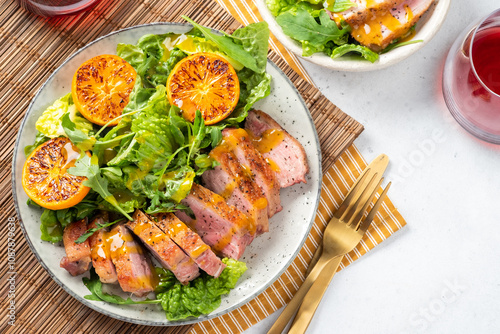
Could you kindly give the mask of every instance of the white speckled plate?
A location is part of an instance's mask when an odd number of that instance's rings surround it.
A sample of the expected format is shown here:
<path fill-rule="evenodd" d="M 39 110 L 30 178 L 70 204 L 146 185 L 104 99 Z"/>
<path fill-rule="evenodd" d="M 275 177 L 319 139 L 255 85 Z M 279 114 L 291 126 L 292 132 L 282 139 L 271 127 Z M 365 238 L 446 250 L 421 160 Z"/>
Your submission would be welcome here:
<path fill-rule="evenodd" d="M 20 128 L 14 152 L 12 180 L 13 192 L 16 208 L 24 234 L 33 252 L 52 278 L 71 295 L 90 308 L 117 319 L 139 324 L 163 326 L 189 324 L 219 316 L 237 308 L 250 301 L 272 284 L 289 266 L 301 248 L 312 225 L 319 200 L 321 180 L 321 154 L 317 135 L 311 116 L 298 92 L 286 76 L 272 62 L 268 62 L 267 70 L 273 77 L 271 95 L 254 106 L 268 113 L 301 142 L 306 151 L 310 168 L 306 184 L 295 185 L 281 191 L 283 211 L 275 215 L 270 221 L 270 232 L 259 237 L 247 248 L 242 261 L 246 262 L 249 269 L 240 280 L 237 286 L 228 296 L 224 296 L 220 307 L 207 316 L 175 322 L 167 321 L 161 308 L 156 305 L 115 305 L 87 300 L 82 297 L 89 294 L 80 277 L 72 277 L 63 269 L 59 267 L 60 260 L 65 254 L 63 245 L 54 245 L 41 241 L 39 225 L 41 210 L 27 205 L 27 196 L 23 190 L 20 180 L 25 159 L 23 151 L 24 147 L 33 143 L 35 134 L 35 122 L 47 106 L 57 99 L 70 91 L 72 76 L 79 65 L 89 58 L 101 54 L 114 54 L 117 43 L 128 43 L 135 44 L 140 37 L 146 34 L 171 32 L 182 33 L 189 30 L 191 26 L 179 24 L 157 23 L 129 28 L 115 32 L 96 40 L 74 54 L 57 69 L 42 87 L 31 103 Z"/>

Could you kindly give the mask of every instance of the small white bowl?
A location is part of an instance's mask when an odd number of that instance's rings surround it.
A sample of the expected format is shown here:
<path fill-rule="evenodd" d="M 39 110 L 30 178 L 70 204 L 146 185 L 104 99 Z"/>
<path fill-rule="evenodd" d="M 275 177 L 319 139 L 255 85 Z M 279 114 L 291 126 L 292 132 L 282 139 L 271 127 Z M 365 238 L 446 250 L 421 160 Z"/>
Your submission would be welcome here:
<path fill-rule="evenodd" d="M 282 44 L 296 55 L 301 57 L 306 60 L 324 67 L 336 70 L 355 72 L 369 71 L 382 69 L 392 65 L 406 58 L 421 48 L 430 41 L 440 28 L 445 18 L 449 8 L 451 0 L 435 0 L 435 2 L 417 23 L 416 32 L 413 40 L 424 40 L 420 43 L 417 43 L 394 49 L 386 53 L 380 55 L 378 60 L 374 63 L 364 60 L 342 59 L 343 58 L 333 59 L 325 54 L 320 52 L 308 57 L 302 57 L 302 48 L 300 43 L 294 40 L 285 34 L 266 5 L 265 0 L 255 0 L 258 9 L 264 20 L 268 23 L 270 30 L 274 35 Z"/>

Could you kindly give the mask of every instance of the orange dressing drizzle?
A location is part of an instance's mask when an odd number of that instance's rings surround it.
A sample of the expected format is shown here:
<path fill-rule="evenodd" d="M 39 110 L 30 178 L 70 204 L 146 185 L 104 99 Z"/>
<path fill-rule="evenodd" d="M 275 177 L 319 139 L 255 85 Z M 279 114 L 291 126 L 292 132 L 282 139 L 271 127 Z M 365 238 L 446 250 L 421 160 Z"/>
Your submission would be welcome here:
<path fill-rule="evenodd" d="M 118 229 L 114 229 L 109 232 L 105 232 L 104 235 L 105 241 L 109 246 L 110 253 L 112 258 L 116 258 L 123 255 L 127 253 L 135 253 L 142 254 L 142 250 L 135 243 L 131 234 L 128 233 L 124 236 Z"/>
<path fill-rule="evenodd" d="M 143 237 L 147 244 L 152 245 L 154 245 L 160 243 L 164 241 L 165 235 L 162 231 L 158 229 L 154 233 L 151 225 L 147 220 L 143 219 L 138 219 L 135 226 L 133 231 L 136 235 L 141 236 Z M 149 229 L 149 234 L 148 232 Z"/>
<path fill-rule="evenodd" d="M 261 137 L 250 137 L 251 141 L 254 146 L 260 153 L 264 154 L 269 152 L 280 144 L 284 140 L 285 136 L 283 130 L 277 129 L 268 129 L 263 132 Z"/>
<path fill-rule="evenodd" d="M 61 148 L 61 153 L 63 157 L 64 166 L 63 164 L 61 167 L 61 171 L 64 172 L 68 169 L 75 166 L 76 159 L 77 160 L 80 156 L 80 150 L 69 141 Z"/>
<path fill-rule="evenodd" d="M 407 22 L 409 22 L 413 19 L 414 15 L 412 9 L 407 5 L 404 6 L 406 13 L 406 18 Z"/>
<path fill-rule="evenodd" d="M 116 258 L 125 254 L 143 254 L 142 250 L 138 244 L 134 242 L 133 236 L 129 233 L 123 235 L 118 229 L 114 229 L 109 232 L 104 232 L 105 241 L 109 246 L 110 253 L 112 258 Z M 145 275 L 137 276 L 136 280 L 134 280 L 137 286 L 143 287 L 148 286 L 156 287 L 159 282 L 159 278 L 155 273 L 153 266 L 149 264 L 151 275 Z"/>
<path fill-rule="evenodd" d="M 269 166 L 270 166 L 271 170 L 272 170 L 277 173 L 279 173 L 281 170 L 279 166 L 271 159 L 269 158 L 267 158 L 265 159 Z"/>
<path fill-rule="evenodd" d="M 373 44 L 380 45 L 383 39 L 382 30 L 382 26 L 386 27 L 389 31 L 394 31 L 401 27 L 402 23 L 392 15 L 390 11 L 385 12 L 373 12 L 369 15 L 365 21 L 365 24 L 360 25 L 356 27 L 353 27 L 352 35 L 362 44 L 368 45 Z"/>

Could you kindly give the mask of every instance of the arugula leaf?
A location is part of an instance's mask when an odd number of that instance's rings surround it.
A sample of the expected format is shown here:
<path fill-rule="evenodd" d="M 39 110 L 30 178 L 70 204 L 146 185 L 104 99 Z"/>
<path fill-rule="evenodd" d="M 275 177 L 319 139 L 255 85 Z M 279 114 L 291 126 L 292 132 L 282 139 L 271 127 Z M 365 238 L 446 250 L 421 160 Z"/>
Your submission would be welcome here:
<path fill-rule="evenodd" d="M 350 44 L 346 44 L 334 49 L 331 55 L 332 59 L 338 58 L 346 54 L 346 53 L 353 52 L 359 53 L 362 57 L 369 61 L 373 63 L 379 58 L 379 55 L 368 48 L 360 45 Z"/>
<path fill-rule="evenodd" d="M 330 19 L 329 15 L 323 10 L 320 11 L 319 16 L 320 23 L 306 10 L 302 8 L 299 8 L 294 15 L 290 10 L 279 15 L 276 19 L 277 23 L 281 26 L 285 34 L 299 41 L 307 41 L 312 47 L 320 48 L 328 42 L 332 41 L 336 44 L 345 44 L 347 37 L 348 29 L 339 29 L 336 23 Z"/>
<path fill-rule="evenodd" d="M 216 34 L 211 31 L 211 29 L 199 25 L 186 16 L 181 17 L 190 23 L 196 28 L 203 33 L 206 39 L 212 41 L 217 44 L 220 50 L 225 53 L 230 57 L 240 62 L 240 63 L 256 72 L 262 72 L 263 70 L 259 67 L 255 58 L 246 51 L 241 44 L 235 43 L 234 39 L 229 36 Z"/>
<path fill-rule="evenodd" d="M 113 304 L 127 305 L 134 304 L 157 304 L 161 302 L 160 300 L 156 300 L 148 299 L 140 301 L 135 301 L 130 298 L 124 299 L 119 296 L 106 293 L 102 291 L 102 283 L 96 273 L 94 267 L 90 271 L 90 278 L 82 278 L 84 285 L 88 288 L 92 295 L 85 295 L 84 298 L 88 300 L 99 301 L 107 302 Z"/>
<path fill-rule="evenodd" d="M 62 118 L 61 124 L 64 131 L 72 143 L 76 145 L 80 150 L 85 151 L 91 150 L 96 140 L 94 136 L 89 137 L 88 135 L 81 130 L 77 128 L 75 123 L 70 119 L 70 114 L 66 113 Z"/>
<path fill-rule="evenodd" d="M 106 178 L 102 177 L 99 167 L 98 163 L 98 159 L 96 155 L 92 155 L 92 158 L 87 156 L 86 154 L 82 154 L 84 155 L 76 161 L 75 166 L 68 169 L 69 173 L 76 176 L 83 176 L 88 178 L 83 183 L 84 185 L 89 187 L 98 193 L 101 197 L 112 205 L 121 213 L 130 220 L 134 220 L 120 207 L 115 197 L 109 192 L 108 187 L 108 182 Z"/>
<path fill-rule="evenodd" d="M 326 8 L 331 11 L 335 13 L 337 13 L 345 11 L 353 7 L 354 7 L 358 6 L 356 4 L 349 0 L 326 0 L 327 7 Z"/>
<path fill-rule="evenodd" d="M 36 148 L 45 142 L 49 140 L 50 140 L 50 138 L 46 136 L 41 132 L 37 130 L 35 138 L 35 142 L 31 145 L 27 145 L 24 149 L 25 156 L 29 156 Z"/>
<path fill-rule="evenodd" d="M 97 231 L 104 228 L 108 227 L 117 223 L 121 221 L 123 221 L 123 219 L 119 219 L 114 221 L 103 224 L 96 224 L 96 227 L 91 229 L 89 229 L 74 242 L 78 244 L 79 244 L 84 242 Z"/>
<path fill-rule="evenodd" d="M 190 191 L 196 174 L 194 172 L 190 167 L 186 166 L 178 171 L 174 172 L 170 172 L 162 176 L 161 182 L 165 185 L 165 189 L 164 193 L 167 198 L 169 198 L 178 203 L 188 195 Z"/>
<path fill-rule="evenodd" d="M 155 58 L 159 60 L 163 58 L 166 51 L 167 51 L 162 42 L 171 34 L 169 33 L 167 34 L 150 34 L 142 36 L 137 42 L 137 46 L 143 50 L 146 54 Z"/>
<path fill-rule="evenodd" d="M 221 52 L 220 51 L 218 45 L 212 41 L 206 39 L 202 37 L 198 37 L 190 35 L 184 35 L 185 39 L 174 46 L 181 50 L 185 53 L 189 55 L 202 52 L 209 52 L 214 53 L 219 55 L 228 61 L 233 67 L 236 71 L 240 71 L 244 66 L 243 64 Z"/>

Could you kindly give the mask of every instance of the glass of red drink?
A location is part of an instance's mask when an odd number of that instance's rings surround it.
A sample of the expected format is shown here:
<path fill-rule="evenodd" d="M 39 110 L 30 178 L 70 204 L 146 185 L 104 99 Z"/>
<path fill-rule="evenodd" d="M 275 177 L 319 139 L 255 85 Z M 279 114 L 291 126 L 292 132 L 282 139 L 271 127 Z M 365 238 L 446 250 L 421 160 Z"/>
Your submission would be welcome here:
<path fill-rule="evenodd" d="M 90 9 L 94 5 L 101 0 L 17 0 L 20 5 L 24 8 L 38 15 L 49 17 L 49 16 L 70 15 L 76 14 L 82 11 Z"/>
<path fill-rule="evenodd" d="M 460 125 L 472 134 L 481 139 L 496 144 L 500 144 L 500 8 L 466 28 L 452 46 L 447 57 L 443 73 L 443 92 L 445 101 L 451 113 Z"/>

